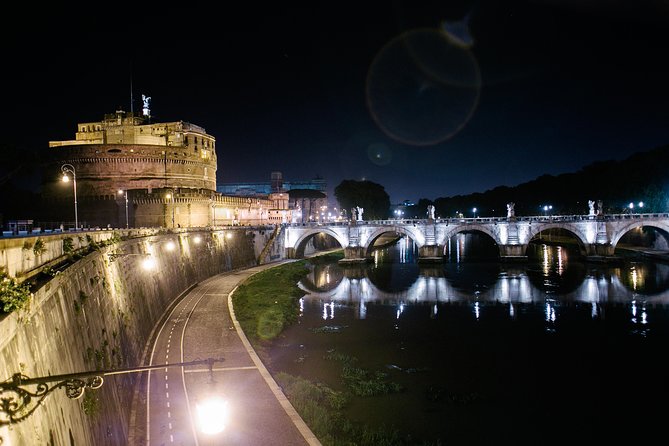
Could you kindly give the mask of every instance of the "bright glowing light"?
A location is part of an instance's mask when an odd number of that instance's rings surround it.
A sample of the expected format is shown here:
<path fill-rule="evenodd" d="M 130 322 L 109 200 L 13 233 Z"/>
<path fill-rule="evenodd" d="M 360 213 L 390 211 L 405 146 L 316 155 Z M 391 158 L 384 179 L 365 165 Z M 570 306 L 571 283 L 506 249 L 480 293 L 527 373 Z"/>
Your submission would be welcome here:
<path fill-rule="evenodd" d="M 65 182 L 69 182 L 69 176 L 65 174 L 64 174 L 62 178 L 62 181 Z"/>
<path fill-rule="evenodd" d="M 195 236 L 193 240 L 195 242 L 193 243 L 199 244 L 201 241 L 201 237 L 199 236 Z"/>
<path fill-rule="evenodd" d="M 167 251 L 173 251 L 176 247 L 175 243 L 172 241 L 170 241 L 166 243 L 165 247 Z"/>
<path fill-rule="evenodd" d="M 643 208 L 644 204 L 642 201 L 638 203 L 638 207 Z"/>
<path fill-rule="evenodd" d="M 233 236 L 232 232 L 228 232 L 226 235 L 226 238 L 231 239 Z"/>
<path fill-rule="evenodd" d="M 400 315 L 403 313 L 404 309 L 404 304 L 400 304 L 396 312 L 396 319 L 399 319 Z"/>
<path fill-rule="evenodd" d="M 173 196 L 169 193 L 168 193 L 165 195 L 166 199 L 171 199 L 172 197 Z"/>
<path fill-rule="evenodd" d="M 156 266 L 156 262 L 154 258 L 152 257 L 146 257 L 142 262 L 142 266 L 144 270 L 151 270 L 155 268 Z"/>
<path fill-rule="evenodd" d="M 219 433 L 223 431 L 228 423 L 229 413 L 229 409 L 228 402 L 220 398 L 212 398 L 196 405 L 196 409 L 200 431 L 206 434 L 211 435 Z"/>

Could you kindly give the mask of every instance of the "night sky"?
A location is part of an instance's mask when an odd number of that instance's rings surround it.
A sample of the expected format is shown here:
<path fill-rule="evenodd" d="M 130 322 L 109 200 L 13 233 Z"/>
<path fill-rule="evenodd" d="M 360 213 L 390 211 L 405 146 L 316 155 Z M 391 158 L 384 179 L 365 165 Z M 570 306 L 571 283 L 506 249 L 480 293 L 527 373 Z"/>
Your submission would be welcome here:
<path fill-rule="evenodd" d="M 187 2 L 176 8 L 158 4 L 121 3 L 98 7 L 33 6 L 7 18 L 0 33 L 3 57 L 4 125 L 0 178 L 26 183 L 35 178 L 28 165 L 48 149 L 48 140 L 73 139 L 77 122 L 96 121 L 120 107 L 129 111 L 132 78 L 136 112 L 141 108 L 141 93 L 151 97 L 153 121 L 185 120 L 202 126 L 217 139 L 218 183 L 267 181 L 272 171 L 282 171 L 286 181 L 324 177 L 330 193 L 344 179 L 365 179 L 384 185 L 392 203 L 484 191 L 500 185 L 514 186 L 545 174 L 572 172 L 596 160 L 623 159 L 636 152 L 650 150 L 669 143 L 669 1 L 536 1 L 520 2 L 311 2 L 305 7 L 277 1 L 270 7 L 248 1 L 247 7 L 220 1 L 214 9 Z"/>

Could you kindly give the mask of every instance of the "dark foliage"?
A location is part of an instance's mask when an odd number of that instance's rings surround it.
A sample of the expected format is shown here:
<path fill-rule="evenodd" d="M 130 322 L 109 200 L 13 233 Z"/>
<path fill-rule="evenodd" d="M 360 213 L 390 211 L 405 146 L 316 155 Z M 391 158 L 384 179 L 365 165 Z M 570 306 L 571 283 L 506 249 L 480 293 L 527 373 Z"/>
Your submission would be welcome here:
<path fill-rule="evenodd" d="M 373 182 L 369 181 L 343 180 L 335 189 L 334 194 L 341 208 L 350 211 L 350 209 L 357 206 L 364 209 L 363 216 L 364 220 L 384 219 L 388 217 L 390 208 L 390 199 L 383 186 Z"/>
<path fill-rule="evenodd" d="M 506 216 L 506 204 L 514 201 L 516 215 L 540 215 L 544 213 L 542 206 L 553 205 L 551 213 L 555 215 L 581 215 L 589 213 L 588 200 L 602 200 L 605 213 L 620 213 L 629 212 L 627 205 L 632 202 L 644 201 L 643 212 L 669 212 L 668 178 L 665 167 L 669 164 L 669 145 L 654 150 L 638 153 L 623 161 L 604 161 L 591 164 L 574 173 L 566 173 L 555 176 L 543 175 L 531 181 L 514 187 L 500 186 L 482 193 L 437 198 L 434 202 L 437 216 L 444 218 L 455 216 L 457 211 L 469 218 L 473 207 L 477 207 L 477 216 Z"/>

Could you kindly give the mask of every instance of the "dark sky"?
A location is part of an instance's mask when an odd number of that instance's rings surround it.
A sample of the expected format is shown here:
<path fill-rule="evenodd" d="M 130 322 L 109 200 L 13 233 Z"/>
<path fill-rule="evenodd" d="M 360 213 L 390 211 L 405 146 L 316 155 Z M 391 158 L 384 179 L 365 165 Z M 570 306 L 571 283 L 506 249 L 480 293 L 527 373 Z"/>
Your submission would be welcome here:
<path fill-rule="evenodd" d="M 130 81 L 132 72 L 136 111 L 141 107 L 140 94 L 150 95 L 153 120 L 182 120 L 201 125 L 216 138 L 219 160 L 218 183 L 268 181 L 271 171 L 282 171 L 286 181 L 322 176 L 331 191 L 344 179 L 366 179 L 384 185 L 392 203 L 483 191 L 501 185 L 513 186 L 541 175 L 574 171 L 596 160 L 619 159 L 669 143 L 669 1 L 537 0 L 512 2 L 311 2 L 305 6 L 281 2 L 271 7 L 249 1 L 246 7 L 218 1 L 214 9 L 189 2 L 172 8 L 166 4 L 132 3 L 88 7 L 36 6 L 6 18 L 0 37 L 3 53 L 4 118 L 2 178 L 11 168 L 48 150 L 48 140 L 72 139 L 78 122 L 95 121 L 118 108 L 130 109 Z M 12 178 L 31 178 L 29 168 Z"/>

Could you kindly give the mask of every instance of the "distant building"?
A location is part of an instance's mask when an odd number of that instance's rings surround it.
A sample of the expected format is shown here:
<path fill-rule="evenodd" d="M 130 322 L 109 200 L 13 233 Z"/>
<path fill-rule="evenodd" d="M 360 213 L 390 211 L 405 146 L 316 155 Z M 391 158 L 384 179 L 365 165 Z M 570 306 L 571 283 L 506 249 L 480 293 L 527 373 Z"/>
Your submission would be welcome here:
<path fill-rule="evenodd" d="M 270 181 L 237 183 L 225 183 L 217 185 L 217 191 L 222 194 L 229 195 L 245 196 L 266 195 L 275 192 L 288 191 L 296 189 L 308 189 L 326 193 L 326 189 L 327 185 L 324 179 L 319 177 L 309 180 L 284 181 L 281 172 L 271 172 Z"/>
<path fill-rule="evenodd" d="M 311 221 L 323 221 L 328 208 L 326 189 L 327 185 L 324 179 L 318 177 L 311 180 L 284 181 L 282 173 L 276 171 L 271 173 L 270 181 L 245 183 L 232 183 L 218 184 L 217 191 L 222 194 L 244 197 L 267 197 L 275 203 L 275 208 L 272 212 L 272 219 L 283 222 L 301 223 Z M 281 197 L 281 202 L 277 201 L 277 197 Z"/>
<path fill-rule="evenodd" d="M 183 227 L 238 224 L 255 224 L 268 223 L 267 210 L 273 207 L 272 201 L 263 196 L 250 201 L 238 196 L 224 196 L 216 191 L 217 154 L 215 138 L 207 133 L 204 128 L 184 121 L 162 122 L 151 122 L 148 110 L 141 116 L 118 109 L 114 114 L 105 115 L 101 121 L 78 123 L 74 140 L 50 141 L 51 162 L 45 176 L 52 180 L 43 187 L 44 207 L 51 207 L 50 215 L 63 215 L 64 201 L 73 200 L 73 185 L 59 182 L 62 164 L 70 164 L 75 168 L 80 225 L 125 227 L 127 211 L 129 226 L 152 226 Z M 71 221 L 64 226 L 72 225 Z"/>

